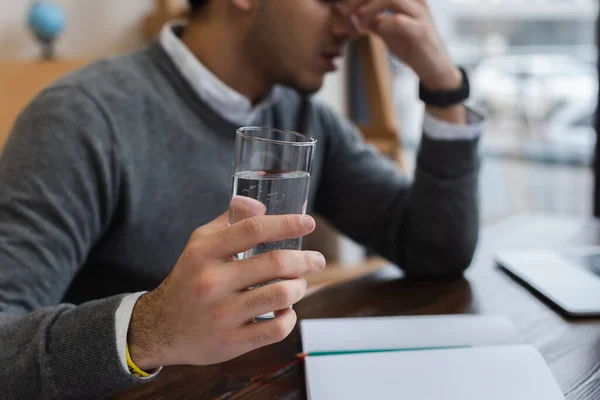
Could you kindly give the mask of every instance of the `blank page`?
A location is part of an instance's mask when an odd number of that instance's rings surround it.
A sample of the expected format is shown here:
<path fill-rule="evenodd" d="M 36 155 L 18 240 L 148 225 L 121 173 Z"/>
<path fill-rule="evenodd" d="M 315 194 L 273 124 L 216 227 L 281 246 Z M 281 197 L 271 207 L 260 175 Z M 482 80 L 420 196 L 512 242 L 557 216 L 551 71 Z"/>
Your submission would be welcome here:
<path fill-rule="evenodd" d="M 512 346 L 487 347 L 460 349 L 381 353 L 307 357 L 305 366 L 308 392 L 310 400 L 344 400 L 385 399 L 420 400 L 530 400 L 534 399 L 553 400 L 564 400 L 562 393 L 541 356 L 532 346 Z"/>
<path fill-rule="evenodd" d="M 511 322 L 505 317 L 469 315 L 443 315 L 441 316 L 424 316 L 326 319 L 303 320 L 300 322 L 303 352 L 380 349 L 451 346 L 488 346 L 520 343 L 515 329 Z"/>

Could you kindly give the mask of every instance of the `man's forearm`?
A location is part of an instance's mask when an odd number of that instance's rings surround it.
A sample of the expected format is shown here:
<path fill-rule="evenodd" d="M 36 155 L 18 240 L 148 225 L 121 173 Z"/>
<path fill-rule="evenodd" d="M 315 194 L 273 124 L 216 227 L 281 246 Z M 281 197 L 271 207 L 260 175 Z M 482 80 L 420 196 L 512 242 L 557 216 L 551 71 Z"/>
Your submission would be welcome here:
<path fill-rule="evenodd" d="M 2 399 L 47 398 L 98 398 L 134 385 L 139 381 L 122 368 L 116 347 L 114 313 L 120 303 L 122 295 L 83 304 L 77 307 L 69 305 L 61 305 L 37 311 L 24 316 L 15 316 L 8 314 L 0 314 L 0 364 L 11 368 L 0 368 L 0 391 Z"/>
<path fill-rule="evenodd" d="M 398 261 L 403 270 L 410 275 L 415 275 L 440 278 L 452 278 L 458 276 L 469 266 L 477 242 L 479 226 L 479 217 L 477 197 L 477 178 L 478 172 L 477 139 L 451 141 L 433 140 L 424 135 L 422 142 L 410 198 L 406 206 L 404 222 L 397 238 L 397 244 L 402 250 L 402 256 Z"/>
<path fill-rule="evenodd" d="M 483 117 L 461 105 L 445 109 L 428 108 L 424 123 L 424 135 L 418 157 L 418 166 L 408 207 L 410 217 L 405 236 L 404 269 L 411 274 L 434 276 L 457 276 L 469 265 L 477 240 L 478 228 L 477 179 L 478 161 L 477 142 L 483 131 Z M 459 124 L 460 118 L 464 118 L 464 124 Z M 418 221 L 415 225 L 412 221 Z"/>

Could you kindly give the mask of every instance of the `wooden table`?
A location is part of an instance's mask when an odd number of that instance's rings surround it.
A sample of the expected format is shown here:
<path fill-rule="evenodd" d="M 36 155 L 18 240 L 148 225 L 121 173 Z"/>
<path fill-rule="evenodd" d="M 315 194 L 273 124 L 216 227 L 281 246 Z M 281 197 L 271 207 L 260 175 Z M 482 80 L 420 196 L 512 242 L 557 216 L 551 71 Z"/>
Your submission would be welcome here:
<path fill-rule="evenodd" d="M 326 288 L 311 295 L 294 307 L 300 318 L 349 317 L 467 313 L 504 315 L 512 320 L 525 342 L 533 344 L 544 356 L 567 399 L 600 399 L 600 319 L 573 320 L 565 319 L 497 268 L 493 261 L 494 251 L 502 249 L 555 248 L 563 246 L 600 245 L 600 222 L 530 215 L 523 215 L 484 229 L 474 262 L 464 279 L 448 282 L 421 282 L 402 279 L 399 270 L 393 267 L 384 268 L 364 277 Z M 303 368 L 300 364 L 277 379 L 267 382 L 250 384 L 251 377 L 291 360 L 302 349 L 297 328 L 284 342 L 250 353 L 224 364 L 207 367 L 167 367 L 156 381 L 119 394 L 116 398 L 123 399 L 302 399 L 306 398 Z"/>

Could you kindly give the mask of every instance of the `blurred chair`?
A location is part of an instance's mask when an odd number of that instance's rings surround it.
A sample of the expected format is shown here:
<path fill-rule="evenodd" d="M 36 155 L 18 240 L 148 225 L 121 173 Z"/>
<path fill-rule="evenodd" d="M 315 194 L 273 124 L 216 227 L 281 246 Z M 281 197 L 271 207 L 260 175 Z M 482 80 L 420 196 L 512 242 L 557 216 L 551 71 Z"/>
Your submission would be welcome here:
<path fill-rule="evenodd" d="M 33 62 L 21 61 L 0 61 L 0 149 L 2 148 L 7 137 L 17 117 L 25 107 L 41 90 L 55 81 L 62 76 L 82 67 L 91 61 L 88 60 L 75 60 L 71 61 L 37 61 Z"/>
<path fill-rule="evenodd" d="M 349 63 L 350 62 L 349 86 L 351 117 L 358 126 L 362 133 L 366 142 L 370 143 L 382 153 L 388 156 L 402 168 L 401 142 L 398 133 L 399 131 L 393 104 L 392 81 L 387 48 L 382 39 L 371 33 L 362 35 L 350 45 Z M 366 110 L 366 116 L 358 114 L 364 114 Z"/>

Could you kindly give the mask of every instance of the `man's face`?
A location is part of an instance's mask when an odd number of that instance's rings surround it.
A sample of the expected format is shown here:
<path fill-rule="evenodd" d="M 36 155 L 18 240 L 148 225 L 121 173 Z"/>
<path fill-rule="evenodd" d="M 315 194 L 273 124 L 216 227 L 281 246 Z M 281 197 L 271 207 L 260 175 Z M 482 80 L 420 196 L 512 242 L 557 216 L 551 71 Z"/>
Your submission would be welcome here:
<path fill-rule="evenodd" d="M 321 88 L 325 73 L 336 70 L 335 60 L 342 55 L 343 47 L 353 33 L 351 22 L 335 11 L 334 4 L 340 2 L 335 0 L 256 0 L 257 7 L 247 40 L 247 49 L 253 65 L 257 66 L 257 72 L 261 74 L 265 81 L 271 84 L 282 84 L 293 87 L 304 93 L 312 93 Z"/>

